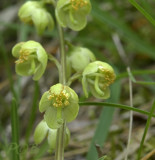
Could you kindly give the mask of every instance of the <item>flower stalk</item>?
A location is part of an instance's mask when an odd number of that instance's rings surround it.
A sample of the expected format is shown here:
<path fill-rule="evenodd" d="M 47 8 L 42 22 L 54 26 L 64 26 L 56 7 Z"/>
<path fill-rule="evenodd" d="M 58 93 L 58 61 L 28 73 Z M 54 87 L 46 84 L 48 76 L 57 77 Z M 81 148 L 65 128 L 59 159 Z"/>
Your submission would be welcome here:
<path fill-rule="evenodd" d="M 59 78 L 59 82 L 63 84 L 64 86 L 66 83 L 66 62 L 65 47 L 64 34 L 63 29 L 59 24 L 58 22 L 57 24 L 58 32 L 59 36 L 60 46 L 60 50 L 61 66 L 61 74 Z M 56 145 L 55 156 L 55 160 L 64 160 L 64 145 L 65 139 L 64 141 L 65 137 L 66 123 L 65 120 L 59 129 L 58 128 L 57 134 Z"/>

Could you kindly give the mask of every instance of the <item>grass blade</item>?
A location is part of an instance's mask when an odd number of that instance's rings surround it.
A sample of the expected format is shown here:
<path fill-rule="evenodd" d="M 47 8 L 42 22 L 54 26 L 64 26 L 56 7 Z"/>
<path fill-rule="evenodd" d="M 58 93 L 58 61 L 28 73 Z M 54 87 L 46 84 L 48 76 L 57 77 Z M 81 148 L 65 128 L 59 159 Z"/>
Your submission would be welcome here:
<path fill-rule="evenodd" d="M 120 108 L 123 109 L 131 111 L 130 110 L 146 115 L 149 116 L 150 112 L 145 111 L 140 109 L 125 105 L 118 104 L 114 103 L 102 102 L 79 102 L 79 105 L 85 106 L 94 105 L 104 107 Z M 152 117 L 155 117 L 155 114 L 153 114 Z"/>
<path fill-rule="evenodd" d="M 142 75 L 155 74 L 155 70 L 133 70 L 130 72 L 134 75 Z M 127 72 L 123 72 L 123 73 L 118 74 L 116 78 L 116 80 L 118 80 L 122 78 L 128 77 L 128 73 Z"/>
<path fill-rule="evenodd" d="M 130 3 L 140 12 L 150 21 L 150 24 L 151 22 L 154 27 L 155 25 L 155 19 L 147 12 L 134 0 L 129 0 Z"/>
<path fill-rule="evenodd" d="M 13 97 L 12 101 L 11 110 L 11 119 L 12 135 L 12 143 L 14 146 L 12 149 L 12 159 L 15 160 L 20 160 L 19 153 L 18 154 L 19 139 L 19 123 L 17 109 L 17 103 L 15 99 Z"/>
<path fill-rule="evenodd" d="M 114 109 L 115 108 L 104 108 L 102 111 L 97 128 L 95 132 L 95 134 L 92 140 L 90 148 L 87 155 L 87 160 L 93 160 L 98 159 L 98 154 L 95 147 L 95 144 L 97 144 L 101 146 L 103 145 L 106 139 L 111 123 L 113 117 Z M 112 89 L 112 94 L 110 100 L 111 101 L 113 102 L 117 102 L 119 98 L 120 92 L 120 86 L 119 82 L 115 82 L 117 83 L 113 84 Z"/>
<path fill-rule="evenodd" d="M 145 128 L 142 139 L 140 144 L 140 148 L 139 148 L 137 160 L 139 160 L 141 156 L 142 151 L 145 138 L 148 131 L 151 120 L 151 119 L 153 116 L 153 114 L 155 110 L 155 100 L 154 102 L 151 109 L 150 113 L 147 120 Z"/>

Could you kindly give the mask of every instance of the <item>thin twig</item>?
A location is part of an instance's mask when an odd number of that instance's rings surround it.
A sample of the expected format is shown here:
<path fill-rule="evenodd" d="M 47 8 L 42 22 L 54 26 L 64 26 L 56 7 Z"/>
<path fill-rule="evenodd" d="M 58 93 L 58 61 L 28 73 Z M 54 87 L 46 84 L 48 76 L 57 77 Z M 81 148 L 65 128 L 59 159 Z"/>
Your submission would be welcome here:
<path fill-rule="evenodd" d="M 129 147 L 131 139 L 132 130 L 133 120 L 133 112 L 131 109 L 130 113 L 130 117 L 129 130 L 128 141 L 126 151 L 125 160 L 129 159 L 128 158 Z M 133 107 L 133 100 L 132 85 L 132 81 L 129 75 L 129 86 L 130 100 L 130 106 Z M 130 69 L 128 66 L 127 70 L 128 74 L 130 73 Z"/>
<path fill-rule="evenodd" d="M 150 152 L 145 156 L 140 160 L 149 160 L 149 158 L 155 154 L 155 149 Z"/>

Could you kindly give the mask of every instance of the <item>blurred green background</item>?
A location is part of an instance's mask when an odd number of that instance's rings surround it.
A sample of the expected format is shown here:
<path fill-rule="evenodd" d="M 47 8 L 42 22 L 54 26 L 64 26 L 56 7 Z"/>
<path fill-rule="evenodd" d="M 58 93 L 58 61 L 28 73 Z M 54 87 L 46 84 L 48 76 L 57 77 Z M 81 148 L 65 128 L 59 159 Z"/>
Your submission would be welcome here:
<path fill-rule="evenodd" d="M 143 81 L 148 83 L 148 85 L 133 83 L 133 106 L 145 110 L 150 111 L 155 93 L 155 86 L 150 83 L 155 81 L 155 19 L 155 14 L 154 10 L 155 4 L 155 0 L 141 0 L 136 2 L 132 0 L 128 1 L 116 0 L 91 0 L 92 6 L 92 11 L 88 18 L 88 23 L 85 29 L 79 32 L 75 32 L 65 28 L 65 38 L 74 44 L 89 48 L 96 56 L 98 60 L 104 61 L 109 63 L 114 67 L 118 77 L 111 89 L 111 98 L 107 101 L 115 103 L 130 105 L 129 98 L 129 90 L 127 68 L 129 66 L 137 81 Z M 33 26 L 29 26 L 21 23 L 17 15 L 19 7 L 25 2 L 21 0 L 1 0 L 0 5 L 0 95 L 0 159 L 6 160 L 12 158 L 12 144 L 11 121 L 11 115 L 12 97 L 15 97 L 18 109 L 19 129 L 19 144 L 18 149 L 20 154 L 20 158 L 24 160 L 29 159 L 35 160 L 40 159 L 44 160 L 51 159 L 51 155 L 47 152 L 48 148 L 46 142 L 39 146 L 34 146 L 33 137 L 34 128 L 43 117 L 38 110 L 38 106 L 39 100 L 44 91 L 48 90 L 51 85 L 58 82 L 58 74 L 55 65 L 49 62 L 46 72 L 39 82 L 33 82 L 31 77 L 20 77 L 15 74 L 15 60 L 12 56 L 11 49 L 17 42 L 31 40 L 39 41 L 50 54 L 59 57 L 58 52 L 59 45 L 56 28 L 51 32 L 45 32 L 42 37 L 38 36 Z M 129 113 L 124 110 L 109 108 L 104 108 L 91 105 L 91 106 L 81 107 L 79 115 L 77 119 L 69 125 L 72 134 L 70 143 L 65 154 L 66 160 L 83 160 L 87 158 L 89 160 L 94 160 L 98 158 L 98 152 L 101 155 L 108 155 L 109 159 L 114 159 L 119 160 L 123 159 L 128 137 Z M 129 153 L 129 159 L 135 160 L 147 118 L 146 116 L 134 112 L 133 117 L 134 119 L 131 146 L 132 149 Z M 143 149 L 142 156 L 152 151 L 155 146 L 155 131 L 155 122 L 152 118 L 151 127 L 147 134 L 146 142 Z M 77 92 L 81 98 L 81 101 L 85 101 L 81 86 L 79 82 L 75 82 L 72 86 Z M 89 101 L 98 101 L 90 97 Z M 54 14 L 54 9 L 51 7 L 51 13 Z M 140 7 L 135 8 L 138 2 Z M 153 155 L 149 160 L 154 160 Z"/>

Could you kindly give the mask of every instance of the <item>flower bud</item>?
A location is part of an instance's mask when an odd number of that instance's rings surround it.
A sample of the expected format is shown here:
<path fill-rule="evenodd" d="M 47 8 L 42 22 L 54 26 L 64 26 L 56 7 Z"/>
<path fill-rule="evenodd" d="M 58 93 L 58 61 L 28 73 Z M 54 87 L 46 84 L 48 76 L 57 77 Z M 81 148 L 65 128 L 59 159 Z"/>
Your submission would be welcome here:
<path fill-rule="evenodd" d="M 59 128 L 62 124 L 65 119 L 66 122 L 70 122 L 73 121 L 76 117 L 78 113 L 79 109 L 78 101 L 78 97 L 74 90 L 67 86 L 65 86 L 59 83 L 51 87 L 49 91 L 45 92 L 42 97 L 39 104 L 39 108 L 40 112 L 45 112 L 44 117 L 45 120 L 49 128 L 55 129 Z"/>
<path fill-rule="evenodd" d="M 84 69 L 83 74 L 82 80 L 83 90 L 84 92 L 86 97 L 88 97 L 88 86 L 90 90 L 94 97 L 101 99 L 106 99 L 110 97 L 110 92 L 109 87 L 114 81 L 116 76 L 115 75 L 113 68 L 108 64 L 104 62 L 98 61 L 96 61 L 91 63 Z"/>
<path fill-rule="evenodd" d="M 70 63 L 70 64 L 74 71 L 78 72 L 82 72 L 87 65 L 91 62 L 95 61 L 96 59 L 94 55 L 89 49 L 80 47 L 75 47 L 73 46 L 69 48 L 69 51 L 67 55 L 67 62 Z"/>
<path fill-rule="evenodd" d="M 33 41 L 29 41 L 25 42 L 21 42 L 15 45 L 12 50 L 12 53 L 14 57 L 18 58 L 19 59 L 15 61 L 16 65 L 16 73 L 22 76 L 27 76 L 34 75 L 33 78 L 33 80 L 39 80 L 43 74 L 45 70 L 47 64 L 47 60 L 48 58 L 46 52 L 42 46 L 37 42 Z"/>
<path fill-rule="evenodd" d="M 91 5 L 90 0 L 59 0 L 56 7 L 56 17 L 59 23 L 62 27 L 68 27 L 72 29 L 73 30 L 77 31 L 81 30 L 86 26 L 87 20 L 87 15 L 90 13 L 91 9 Z"/>
<path fill-rule="evenodd" d="M 19 18 L 25 23 L 30 24 L 34 24 L 37 30 L 38 34 L 40 34 L 41 35 L 47 27 L 50 30 L 52 30 L 54 26 L 54 22 L 52 16 L 50 14 L 45 8 L 43 4 L 44 3 L 42 3 L 38 1 L 30 1 L 26 2 L 23 6 L 22 5 L 18 13 Z"/>
<path fill-rule="evenodd" d="M 46 120 L 42 120 L 37 126 L 34 133 L 34 140 L 37 145 L 40 144 L 47 136 L 48 145 L 49 143 L 49 148 L 51 152 L 56 148 L 56 143 L 57 133 L 57 129 L 52 129 L 48 127 L 45 121 Z M 70 132 L 68 128 L 66 126 L 65 139 L 65 146 L 67 146 L 69 142 L 70 138 Z"/>

